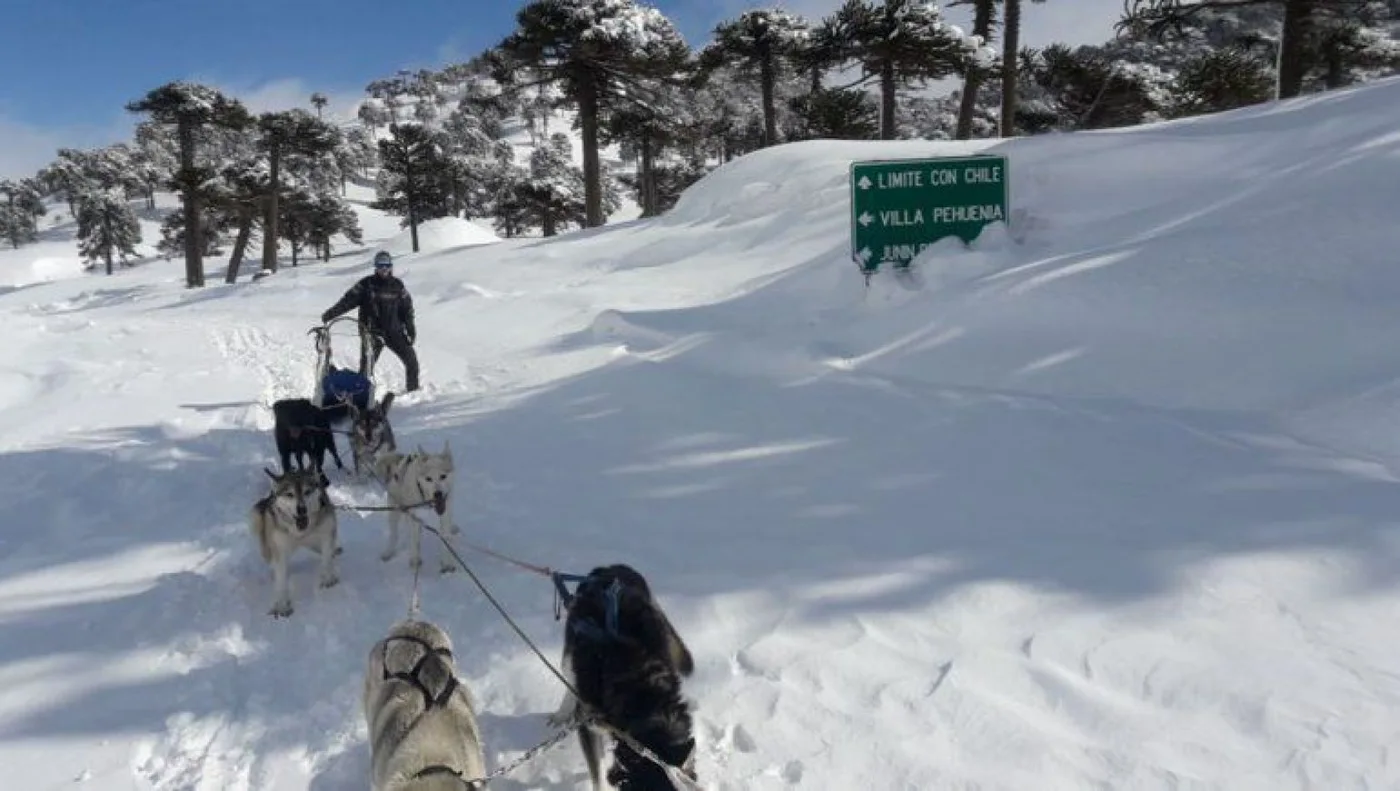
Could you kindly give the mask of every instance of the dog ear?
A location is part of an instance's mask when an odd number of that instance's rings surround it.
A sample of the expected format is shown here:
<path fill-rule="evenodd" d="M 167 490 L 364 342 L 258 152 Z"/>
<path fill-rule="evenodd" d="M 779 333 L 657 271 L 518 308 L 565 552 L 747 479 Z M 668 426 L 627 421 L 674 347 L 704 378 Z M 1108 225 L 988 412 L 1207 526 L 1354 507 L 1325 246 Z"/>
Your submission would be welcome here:
<path fill-rule="evenodd" d="M 281 481 L 281 476 L 274 472 L 270 469 L 264 466 L 263 471 L 275 482 Z"/>

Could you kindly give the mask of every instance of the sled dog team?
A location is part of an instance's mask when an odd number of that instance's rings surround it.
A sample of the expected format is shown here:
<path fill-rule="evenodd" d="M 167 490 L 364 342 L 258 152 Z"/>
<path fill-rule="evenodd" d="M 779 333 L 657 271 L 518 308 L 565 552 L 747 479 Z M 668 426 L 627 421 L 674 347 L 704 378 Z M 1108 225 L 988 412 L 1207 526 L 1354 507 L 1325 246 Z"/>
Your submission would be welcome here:
<path fill-rule="evenodd" d="M 630 566 L 619 564 L 595 568 L 579 585 L 567 609 L 561 670 L 580 699 L 566 691 L 559 707 L 547 720 L 552 727 L 575 727 L 594 791 L 603 791 L 605 781 L 620 791 L 671 791 L 678 788 L 666 771 L 621 741 L 613 741 L 612 764 L 604 775 L 602 765 L 608 731 L 624 733 L 692 782 L 696 776 L 692 717 L 680 686 L 694 669 L 691 654 L 652 594 L 645 578 Z M 482 738 L 468 689 L 458 675 L 452 642 L 445 630 L 427 621 L 410 618 L 396 624 L 370 650 L 361 698 L 371 753 L 371 786 L 374 791 L 485 791 L 486 766 Z M 248 526 L 273 577 L 274 601 L 269 614 L 280 619 L 294 613 L 287 571 L 290 558 L 300 547 L 319 554 L 319 587 L 332 587 L 339 581 L 337 520 L 322 465 L 326 451 L 343 470 L 326 411 L 304 399 L 288 399 L 274 404 L 274 434 L 283 472 L 264 471 L 272 481 L 269 493 L 253 505 Z M 437 452 L 400 453 L 388 419 L 393 393 L 363 410 L 347 402 L 350 440 L 356 477 L 368 470 L 388 492 L 388 542 L 380 557 L 387 562 L 397 554 L 403 509 L 432 508 L 443 536 L 460 534 L 450 512 L 454 466 L 450 445 Z M 421 567 L 421 530 L 411 528 L 411 569 Z M 451 555 L 442 553 L 440 572 L 456 571 Z"/>

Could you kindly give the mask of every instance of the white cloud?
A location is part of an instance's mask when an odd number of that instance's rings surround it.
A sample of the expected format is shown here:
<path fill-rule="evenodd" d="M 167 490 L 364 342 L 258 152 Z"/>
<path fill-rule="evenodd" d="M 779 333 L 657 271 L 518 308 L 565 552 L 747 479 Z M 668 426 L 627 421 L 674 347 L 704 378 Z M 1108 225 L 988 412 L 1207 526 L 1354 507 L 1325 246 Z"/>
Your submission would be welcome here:
<path fill-rule="evenodd" d="M 239 99 L 253 114 L 299 108 L 314 112 L 314 108 L 310 102 L 311 95 L 319 90 L 299 78 L 282 78 L 265 82 L 252 84 L 241 84 L 213 79 L 195 80 L 216 88 L 231 98 Z M 365 98 L 362 90 L 348 90 L 336 91 L 323 89 L 319 91 L 327 97 L 328 103 L 323 112 L 326 121 L 346 121 L 354 119 L 359 102 Z"/>
<path fill-rule="evenodd" d="M 0 178 L 23 178 L 32 176 L 41 168 L 53 161 L 59 148 L 92 148 L 111 144 L 130 138 L 136 119 L 129 117 L 116 118 L 108 124 L 79 127 L 39 127 L 0 115 Z"/>

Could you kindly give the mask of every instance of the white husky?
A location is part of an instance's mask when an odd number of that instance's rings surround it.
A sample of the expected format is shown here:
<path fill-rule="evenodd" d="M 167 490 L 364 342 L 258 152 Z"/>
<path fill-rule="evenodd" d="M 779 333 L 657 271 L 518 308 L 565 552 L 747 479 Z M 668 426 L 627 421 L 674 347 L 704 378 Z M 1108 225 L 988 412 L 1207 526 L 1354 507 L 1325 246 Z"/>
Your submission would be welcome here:
<path fill-rule="evenodd" d="M 387 562 L 397 554 L 399 539 L 399 522 L 406 517 L 399 509 L 409 509 L 430 504 L 438 516 L 439 524 L 437 529 L 446 535 L 456 535 L 460 532 L 453 520 L 450 511 L 450 500 L 453 486 L 454 466 L 450 445 L 445 442 L 442 453 L 426 453 L 420 445 L 415 452 L 406 455 L 393 451 L 379 456 L 375 463 L 375 474 L 387 490 L 389 503 L 394 509 L 388 511 L 388 542 L 380 558 Z M 416 569 L 421 566 L 421 540 L 423 531 L 415 526 L 411 531 L 411 550 L 410 567 Z M 440 569 L 444 573 L 455 571 L 457 566 L 449 554 L 443 554 Z"/>
<path fill-rule="evenodd" d="M 289 617 L 293 611 L 288 576 L 288 561 L 297 549 L 305 547 L 321 555 L 319 587 L 330 588 L 339 581 L 334 561 L 338 552 L 337 517 L 327 494 L 322 474 L 316 470 L 292 470 L 280 476 L 265 467 L 264 471 L 272 480 L 271 492 L 254 504 L 249 514 L 250 531 L 258 544 L 261 556 L 273 569 L 275 599 L 269 614 L 275 617 Z"/>
<path fill-rule="evenodd" d="M 485 776 L 485 763 L 479 728 L 467 688 L 456 677 L 450 637 L 435 624 L 410 618 L 394 625 L 386 637 L 375 644 L 369 654 L 362 699 L 371 752 L 371 788 L 375 791 L 455 791 L 482 789 L 483 785 L 468 782 Z"/>

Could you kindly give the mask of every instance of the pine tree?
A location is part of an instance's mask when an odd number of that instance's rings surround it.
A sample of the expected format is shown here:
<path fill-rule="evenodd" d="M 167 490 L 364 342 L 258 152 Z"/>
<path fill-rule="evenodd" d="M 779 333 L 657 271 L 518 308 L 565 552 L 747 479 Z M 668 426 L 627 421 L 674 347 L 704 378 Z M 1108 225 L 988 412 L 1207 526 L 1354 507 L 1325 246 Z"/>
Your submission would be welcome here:
<path fill-rule="evenodd" d="M 810 34 L 809 24 L 803 18 L 778 9 L 760 9 L 745 12 L 735 19 L 720 23 L 714 31 L 715 41 L 702 51 L 700 58 L 702 68 L 713 68 L 722 64 L 738 65 L 741 76 L 756 78 L 761 90 L 763 118 L 763 146 L 776 145 L 778 129 L 776 87 L 781 70 L 805 46 Z"/>
<path fill-rule="evenodd" d="M 689 49 L 670 21 L 657 10 L 637 5 L 633 0 L 534 0 L 518 12 L 517 29 L 497 46 L 494 76 L 511 90 L 520 90 L 518 79 L 524 69 L 534 73 L 538 82 L 558 84 L 566 100 L 576 105 L 582 140 L 586 227 L 604 224 L 605 187 L 599 154 L 600 122 L 609 104 L 635 102 L 649 93 L 649 82 L 668 80 L 678 81 L 690 58 Z"/>
<path fill-rule="evenodd" d="M 149 113 L 155 122 L 175 126 L 180 153 L 180 168 L 176 178 L 183 205 L 186 280 L 189 287 L 204 286 L 202 231 L 205 225 L 202 195 L 206 182 L 212 175 L 210 169 L 197 167 L 197 142 L 199 133 L 213 127 L 241 129 L 250 125 L 252 120 L 245 107 L 240 103 L 207 86 L 181 82 L 172 82 L 153 90 L 141 99 L 127 105 L 128 112 Z"/>
<path fill-rule="evenodd" d="M 141 242 L 140 224 L 122 190 L 113 188 L 87 192 L 79 198 L 78 227 L 79 252 L 90 262 L 90 266 L 100 260 L 105 261 L 107 275 L 113 274 L 114 257 L 125 265 L 128 258 L 136 255 L 135 246 Z"/>
<path fill-rule="evenodd" d="M 321 120 L 323 116 L 323 110 L 327 105 L 329 100 L 323 93 L 315 92 L 310 96 L 310 101 L 317 113 L 317 119 Z"/>
<path fill-rule="evenodd" d="M 259 146 L 266 154 L 269 164 L 269 189 L 266 199 L 262 264 L 263 271 L 277 271 L 278 233 L 277 224 L 280 216 L 277 204 L 281 187 L 282 162 L 284 155 L 300 155 L 304 157 L 316 157 L 331 154 L 340 142 L 337 129 L 313 117 L 303 110 L 295 109 L 290 111 L 266 113 L 258 118 Z"/>
<path fill-rule="evenodd" d="M 896 91 L 902 87 L 917 87 L 965 70 L 968 60 L 975 52 L 977 42 L 963 38 L 957 30 L 944 21 L 938 8 L 922 0 L 885 0 L 881 6 L 870 0 L 847 0 L 837 12 L 822 23 L 833 30 L 828 35 L 843 43 L 841 61 L 858 63 L 862 69 L 862 80 L 878 79 L 881 91 L 881 138 L 887 140 L 896 138 Z"/>
<path fill-rule="evenodd" d="M 444 181 L 439 175 L 448 165 L 443 135 L 417 123 L 399 123 L 391 127 L 390 137 L 379 141 L 381 169 L 377 200 L 371 206 L 404 217 L 404 224 L 410 228 L 413 252 L 419 251 L 418 224 L 426 220 L 450 215 L 450 197 L 444 189 Z"/>

